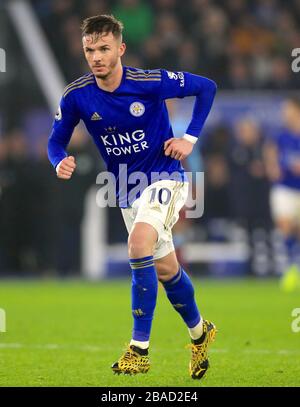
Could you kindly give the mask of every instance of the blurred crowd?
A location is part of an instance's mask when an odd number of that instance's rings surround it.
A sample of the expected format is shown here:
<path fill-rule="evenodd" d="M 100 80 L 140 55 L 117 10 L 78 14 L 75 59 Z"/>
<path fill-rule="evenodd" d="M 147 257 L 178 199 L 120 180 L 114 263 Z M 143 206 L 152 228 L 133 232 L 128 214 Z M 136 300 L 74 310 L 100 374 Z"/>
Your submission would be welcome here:
<path fill-rule="evenodd" d="M 77 131 L 73 137 L 68 151 L 76 157 L 77 167 L 71 182 L 67 183 L 57 179 L 46 155 L 46 137 L 34 154 L 22 132 L 14 130 L 0 142 L 0 272 L 5 273 L 58 273 L 62 276 L 79 273 L 81 265 L 81 229 L 84 213 L 84 205 L 86 193 L 95 184 L 96 176 L 103 168 L 102 163 L 88 137 L 83 131 Z M 228 235 L 229 225 L 239 226 L 250 235 L 259 229 L 269 233 L 272 228 L 269 204 L 270 181 L 267 176 L 263 153 L 264 140 L 259 125 L 246 117 L 239 120 L 233 128 L 223 126 L 210 129 L 195 147 L 195 152 L 201 160 L 202 168 L 205 172 L 205 210 L 202 218 L 191 221 L 182 218 L 177 227 L 177 231 L 183 230 L 183 243 L 188 242 L 191 232 L 195 234 L 194 241 L 231 241 Z M 118 208 L 108 209 L 109 243 L 126 242 L 126 231 Z M 217 219 L 223 222 L 222 233 L 215 228 Z M 190 169 L 187 161 L 185 168 Z"/>
<path fill-rule="evenodd" d="M 124 38 L 128 48 L 123 64 L 145 68 L 163 67 L 172 70 L 184 70 L 208 76 L 216 81 L 219 89 L 243 90 L 248 89 L 290 90 L 298 87 L 300 75 L 293 74 L 291 67 L 291 50 L 300 45 L 300 0 L 226 0 L 155 0 L 151 1 L 133 0 L 30 0 L 68 83 L 88 71 L 82 55 L 80 25 L 82 18 L 101 13 L 112 13 L 125 24 Z M 84 213 L 84 200 L 86 192 L 95 183 L 96 175 L 103 169 L 94 147 L 82 129 L 78 129 L 68 150 L 77 158 L 77 170 L 69 184 L 58 181 L 46 155 L 46 144 L 52 118 L 16 34 L 8 20 L 0 17 L 0 33 L 6 33 L 7 44 L 14 44 L 7 63 L 15 50 L 14 60 L 5 76 L 0 76 L 1 92 L 0 97 L 0 273 L 39 273 L 67 275 L 80 272 L 81 225 Z M 227 238 L 218 234 L 218 228 L 212 222 L 220 220 L 240 226 L 250 234 L 272 229 L 269 201 L 270 182 L 267 176 L 263 152 L 266 135 L 260 123 L 244 115 L 232 127 L 221 123 L 205 132 L 195 151 L 205 173 L 205 210 L 203 218 L 188 224 L 188 229 L 196 229 L 196 239 L 207 241 Z M 120 228 L 122 220 L 118 209 L 108 209 L 110 243 L 126 241 L 126 227 Z M 189 236 L 182 222 L 177 227 Z M 230 230 L 223 223 L 222 232 Z"/>
<path fill-rule="evenodd" d="M 47 155 L 46 138 L 42 138 L 39 148 L 33 153 L 27 139 L 21 130 L 14 130 L 0 141 L 0 274 L 29 274 L 33 275 L 42 273 L 52 275 L 58 271 L 62 276 L 80 272 L 81 240 L 81 223 L 84 213 L 85 194 L 94 183 L 97 175 L 102 169 L 101 163 L 84 132 L 78 129 L 73 136 L 68 150 L 77 157 L 77 169 L 71 182 L 67 185 L 56 178 L 54 169 L 49 164 Z"/>
<path fill-rule="evenodd" d="M 300 0 L 190 0 L 186 1 L 176 0 L 88 0 L 84 1 L 72 0 L 31 0 L 46 32 L 68 82 L 83 74 L 87 68 L 83 59 L 80 26 L 82 19 L 88 16 L 104 13 L 113 14 L 125 24 L 124 39 L 128 46 L 125 64 L 145 68 L 153 68 L 164 67 L 170 70 L 184 70 L 208 76 L 216 81 L 220 89 L 287 89 L 294 88 L 299 75 L 293 75 L 291 68 L 291 51 L 300 45 Z"/>

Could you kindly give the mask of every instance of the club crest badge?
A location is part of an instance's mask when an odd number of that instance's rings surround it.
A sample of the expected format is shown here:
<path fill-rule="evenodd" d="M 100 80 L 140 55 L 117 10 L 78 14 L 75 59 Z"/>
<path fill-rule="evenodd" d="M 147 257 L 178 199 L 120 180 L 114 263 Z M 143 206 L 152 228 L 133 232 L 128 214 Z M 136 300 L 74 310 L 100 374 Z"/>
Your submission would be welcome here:
<path fill-rule="evenodd" d="M 129 109 L 131 114 L 136 117 L 139 117 L 143 115 L 145 111 L 145 106 L 140 102 L 133 102 L 130 106 L 130 108 Z"/>

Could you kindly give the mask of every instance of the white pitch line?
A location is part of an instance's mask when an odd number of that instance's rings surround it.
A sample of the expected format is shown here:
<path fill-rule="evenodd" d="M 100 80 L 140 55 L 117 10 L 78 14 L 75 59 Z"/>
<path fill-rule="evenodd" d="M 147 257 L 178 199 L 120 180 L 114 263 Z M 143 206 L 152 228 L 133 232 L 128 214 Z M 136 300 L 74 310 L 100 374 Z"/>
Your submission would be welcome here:
<path fill-rule="evenodd" d="M 22 344 L 16 343 L 0 343 L 0 348 L 22 348 L 23 346 Z"/>
<path fill-rule="evenodd" d="M 102 347 L 95 345 L 75 345 L 45 344 L 37 344 L 33 345 L 21 343 L 0 343 L 0 349 L 20 349 L 24 348 L 29 349 L 53 350 L 66 349 L 72 349 L 80 351 L 93 352 L 115 351 L 115 348 L 103 346 Z M 290 355 L 294 355 L 300 354 L 300 350 L 278 349 L 279 350 L 263 349 L 245 349 L 237 351 L 240 353 L 249 354 L 263 354 Z M 230 350 L 231 349 L 212 348 L 209 353 L 229 353 L 232 351 L 237 352 L 234 349 Z M 174 350 L 167 349 L 163 352 L 170 352 L 174 353 Z M 157 349 L 151 348 L 155 351 Z"/>

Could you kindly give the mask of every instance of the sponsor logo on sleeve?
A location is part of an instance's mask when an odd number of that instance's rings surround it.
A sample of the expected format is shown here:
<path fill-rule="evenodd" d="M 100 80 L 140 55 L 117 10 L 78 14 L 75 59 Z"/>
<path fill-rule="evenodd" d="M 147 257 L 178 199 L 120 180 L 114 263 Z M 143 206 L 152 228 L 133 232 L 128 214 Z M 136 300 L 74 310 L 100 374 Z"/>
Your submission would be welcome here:
<path fill-rule="evenodd" d="M 185 83 L 184 75 L 183 72 L 179 72 L 175 73 L 170 71 L 167 71 L 167 72 L 169 79 L 180 80 L 180 85 L 178 86 L 183 87 L 184 87 Z"/>
<path fill-rule="evenodd" d="M 178 79 L 178 75 L 177 74 L 173 72 L 167 71 L 167 72 L 169 79 L 172 79 L 177 80 Z"/>
<path fill-rule="evenodd" d="M 57 111 L 55 115 L 55 119 L 56 121 L 60 121 L 62 118 L 62 116 L 61 107 L 59 106 Z"/>

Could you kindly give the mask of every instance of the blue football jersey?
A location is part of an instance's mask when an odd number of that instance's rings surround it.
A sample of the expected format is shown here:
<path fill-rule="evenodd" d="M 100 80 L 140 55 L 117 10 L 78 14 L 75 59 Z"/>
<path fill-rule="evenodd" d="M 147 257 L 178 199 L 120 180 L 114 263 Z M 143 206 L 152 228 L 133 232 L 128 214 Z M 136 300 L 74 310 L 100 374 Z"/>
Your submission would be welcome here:
<path fill-rule="evenodd" d="M 278 183 L 295 189 L 300 190 L 300 176 L 295 174 L 292 170 L 292 165 L 296 162 L 300 162 L 300 134 L 298 135 L 293 133 L 287 129 L 283 129 L 279 135 L 276 141 L 277 146 L 278 150 L 279 164 L 282 174 L 282 179 Z"/>
<path fill-rule="evenodd" d="M 126 165 L 127 179 L 137 173 L 143 173 L 147 179 L 148 185 L 160 179 L 169 179 L 184 180 L 184 170 L 180 162 L 164 154 L 164 142 L 170 138 L 174 137 L 167 110 L 165 100 L 169 98 L 191 96 L 196 96 L 192 119 L 185 133 L 197 137 L 200 133 L 211 107 L 216 90 L 216 84 L 209 79 L 186 72 L 170 72 L 162 69 L 152 70 L 144 70 L 124 66 L 122 79 L 118 88 L 111 92 L 100 89 L 92 73 L 83 76 L 66 87 L 56 114 L 48 144 L 48 156 L 54 167 L 67 156 L 66 149 L 71 137 L 74 128 L 81 119 L 84 123 L 106 164 L 107 170 L 113 173 L 118 184 L 120 180 L 120 167 Z M 135 184 L 128 184 L 125 189 L 123 185 L 117 185 L 117 196 L 120 207 L 126 207 L 131 204 L 128 200 L 128 194 Z"/>

